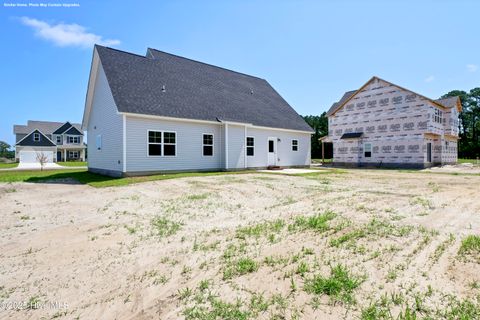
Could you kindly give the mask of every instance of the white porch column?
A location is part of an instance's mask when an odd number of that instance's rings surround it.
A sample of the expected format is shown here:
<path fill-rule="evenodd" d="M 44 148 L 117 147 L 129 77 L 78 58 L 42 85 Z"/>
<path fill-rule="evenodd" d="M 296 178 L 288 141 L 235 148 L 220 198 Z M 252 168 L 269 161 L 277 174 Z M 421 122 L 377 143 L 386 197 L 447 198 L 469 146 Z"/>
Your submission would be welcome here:
<path fill-rule="evenodd" d="M 66 149 L 64 149 L 64 157 L 63 161 L 66 162 L 67 160 L 66 153 L 67 155 Z"/>

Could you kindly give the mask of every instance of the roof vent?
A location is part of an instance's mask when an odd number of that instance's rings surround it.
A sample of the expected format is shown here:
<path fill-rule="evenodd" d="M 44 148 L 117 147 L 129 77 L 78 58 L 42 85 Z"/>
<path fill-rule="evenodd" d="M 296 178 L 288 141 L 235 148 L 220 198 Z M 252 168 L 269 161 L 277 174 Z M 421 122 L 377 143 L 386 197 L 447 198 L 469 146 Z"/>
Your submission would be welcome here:
<path fill-rule="evenodd" d="M 252 96 L 254 92 L 253 89 L 250 89 L 250 93 Z"/>
<path fill-rule="evenodd" d="M 164 84 L 162 87 L 162 92 L 166 92 L 166 88 Z"/>

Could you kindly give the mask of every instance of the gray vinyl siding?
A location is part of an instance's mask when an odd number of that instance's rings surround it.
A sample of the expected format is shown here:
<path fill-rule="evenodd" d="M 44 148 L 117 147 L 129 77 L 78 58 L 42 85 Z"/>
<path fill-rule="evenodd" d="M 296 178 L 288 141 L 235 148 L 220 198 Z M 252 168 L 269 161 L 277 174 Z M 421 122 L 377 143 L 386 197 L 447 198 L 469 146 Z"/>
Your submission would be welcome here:
<path fill-rule="evenodd" d="M 127 172 L 169 171 L 194 170 L 206 170 L 210 169 L 214 170 L 223 168 L 223 152 L 222 147 L 223 143 L 222 128 L 220 124 L 198 123 L 145 118 L 127 116 L 126 121 L 126 154 Z M 148 156 L 148 130 L 176 132 L 176 156 Z M 214 156 L 203 156 L 203 134 L 214 134 Z"/>
<path fill-rule="evenodd" d="M 241 169 L 245 167 L 244 163 L 245 153 L 245 126 L 232 125 L 230 123 L 228 126 L 228 169 Z"/>
<path fill-rule="evenodd" d="M 301 166 L 310 165 L 311 141 L 311 137 L 310 133 L 292 132 L 271 129 L 247 128 L 247 137 L 255 137 L 255 149 L 254 156 L 247 156 L 247 166 L 252 168 L 259 167 L 266 167 L 268 164 L 268 137 L 275 137 L 281 141 L 277 141 L 277 166 Z M 292 140 L 294 139 L 298 140 L 298 151 L 292 151 Z"/>
<path fill-rule="evenodd" d="M 99 64 L 98 74 L 95 83 L 92 104 L 88 126 L 88 145 L 88 164 L 89 168 L 110 170 L 117 171 L 122 171 L 123 167 L 122 161 L 123 149 L 123 121 L 122 117 L 118 112 L 102 66 Z M 102 135 L 102 147 L 100 151 L 96 147 L 96 139 L 97 135 Z"/>

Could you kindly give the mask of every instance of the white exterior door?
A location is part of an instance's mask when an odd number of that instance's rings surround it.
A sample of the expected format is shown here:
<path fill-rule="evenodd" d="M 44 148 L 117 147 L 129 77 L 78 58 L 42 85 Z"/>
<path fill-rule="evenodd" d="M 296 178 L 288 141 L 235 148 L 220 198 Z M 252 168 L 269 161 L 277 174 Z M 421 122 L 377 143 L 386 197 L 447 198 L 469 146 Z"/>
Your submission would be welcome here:
<path fill-rule="evenodd" d="M 268 140 L 268 166 L 272 166 L 276 165 L 277 155 L 277 138 L 275 137 L 269 137 Z"/>
<path fill-rule="evenodd" d="M 22 150 L 24 151 L 20 151 L 19 158 L 20 162 L 23 163 L 38 163 L 37 156 L 37 152 L 35 151 L 30 151 Z M 44 151 L 40 152 L 43 153 L 47 158 L 47 162 L 49 163 L 53 162 L 54 153 L 51 151 Z"/>

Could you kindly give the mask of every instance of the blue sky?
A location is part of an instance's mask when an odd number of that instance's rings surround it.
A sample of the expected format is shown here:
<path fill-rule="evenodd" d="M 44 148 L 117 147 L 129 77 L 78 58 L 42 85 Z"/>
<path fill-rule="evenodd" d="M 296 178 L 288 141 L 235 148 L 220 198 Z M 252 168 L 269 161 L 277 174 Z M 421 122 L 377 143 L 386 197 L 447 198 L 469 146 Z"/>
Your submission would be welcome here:
<path fill-rule="evenodd" d="M 81 122 L 92 52 L 92 42 L 100 42 L 122 50 L 143 54 L 148 46 L 267 79 L 300 114 L 321 114 L 346 91 L 357 88 L 374 75 L 434 98 L 454 89 L 468 90 L 480 86 L 480 49 L 478 17 L 480 1 L 404 1 L 247 1 L 163 1 L 77 0 L 78 8 L 7 7 L 4 3 L 23 3 L 19 1 L 3 1 L 0 8 L 0 75 L 0 139 L 13 144 L 12 125 L 25 123 L 28 119 Z"/>

